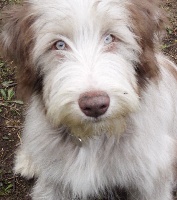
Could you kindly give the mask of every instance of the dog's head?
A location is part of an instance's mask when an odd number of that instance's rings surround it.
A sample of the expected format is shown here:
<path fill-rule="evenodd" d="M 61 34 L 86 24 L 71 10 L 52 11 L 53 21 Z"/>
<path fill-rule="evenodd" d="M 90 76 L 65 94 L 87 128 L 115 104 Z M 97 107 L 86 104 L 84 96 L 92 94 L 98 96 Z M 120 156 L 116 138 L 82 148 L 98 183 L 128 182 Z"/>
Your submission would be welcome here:
<path fill-rule="evenodd" d="M 31 0 L 20 6 L 16 6 L 3 13 L 3 23 L 1 35 L 1 48 L 2 54 L 6 59 L 11 60 L 18 66 L 19 82 L 19 88 L 24 98 L 28 98 L 33 95 L 39 96 L 45 108 L 47 117 L 53 125 L 57 127 L 62 124 L 70 128 L 73 133 L 80 136 L 89 134 L 95 132 L 113 132 L 118 129 L 122 129 L 124 125 L 123 120 L 126 115 L 137 110 L 139 106 L 141 90 L 145 90 L 147 84 L 151 81 L 155 81 L 158 77 L 159 72 L 155 55 L 157 38 L 161 37 L 161 27 L 163 23 L 162 17 L 156 4 L 153 0 L 84 0 L 53 0 L 49 1 L 39 0 Z"/>

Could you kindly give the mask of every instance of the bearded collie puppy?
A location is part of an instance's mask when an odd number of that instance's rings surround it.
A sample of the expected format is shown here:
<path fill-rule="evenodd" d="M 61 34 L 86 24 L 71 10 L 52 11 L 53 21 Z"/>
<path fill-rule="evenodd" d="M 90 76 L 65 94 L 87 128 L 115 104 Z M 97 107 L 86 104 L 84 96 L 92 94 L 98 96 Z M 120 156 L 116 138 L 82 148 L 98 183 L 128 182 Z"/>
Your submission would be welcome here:
<path fill-rule="evenodd" d="M 0 42 L 1 47 L 0 51 L 4 59 L 12 60 L 18 68 L 19 91 L 28 104 L 22 137 L 22 143 L 16 153 L 14 171 L 27 178 L 37 177 L 37 180 L 31 195 L 33 200 L 76 200 L 101 199 L 101 196 L 110 200 L 119 199 L 118 188 L 127 190 L 127 200 L 172 200 L 172 191 L 175 184 L 175 171 L 177 143 L 177 67 L 159 51 L 159 45 L 163 36 L 164 18 L 155 0 L 27 0 L 23 5 L 13 6 L 2 13 L 3 18 L 1 27 Z"/>

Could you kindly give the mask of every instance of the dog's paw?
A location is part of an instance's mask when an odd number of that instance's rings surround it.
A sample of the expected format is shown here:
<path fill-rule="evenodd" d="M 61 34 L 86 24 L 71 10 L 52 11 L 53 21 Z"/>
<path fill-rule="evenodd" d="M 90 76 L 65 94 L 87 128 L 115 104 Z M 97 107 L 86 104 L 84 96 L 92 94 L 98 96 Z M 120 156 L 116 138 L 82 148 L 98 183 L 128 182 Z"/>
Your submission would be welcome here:
<path fill-rule="evenodd" d="M 21 149 L 22 150 L 19 150 L 16 154 L 15 161 L 14 172 L 15 174 L 19 174 L 24 177 L 28 179 L 34 178 L 34 177 L 38 176 L 39 170 L 37 166 L 35 165 L 30 156 L 26 152 Z"/>

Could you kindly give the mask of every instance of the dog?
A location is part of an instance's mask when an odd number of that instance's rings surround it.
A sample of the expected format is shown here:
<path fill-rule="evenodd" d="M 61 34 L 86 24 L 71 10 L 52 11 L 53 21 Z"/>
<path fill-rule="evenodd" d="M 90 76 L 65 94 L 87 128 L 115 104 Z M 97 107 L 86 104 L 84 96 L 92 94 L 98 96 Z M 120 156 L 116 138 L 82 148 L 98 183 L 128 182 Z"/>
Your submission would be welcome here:
<path fill-rule="evenodd" d="M 18 88 L 22 97 L 28 104 L 25 119 L 21 145 L 16 152 L 14 172 L 29 179 L 36 176 L 37 180 L 31 194 L 33 200 L 71 200 L 78 199 L 83 200 L 104 198 L 113 200 L 119 198 L 118 188 L 127 190 L 127 199 L 134 200 L 173 200 L 172 191 L 175 184 L 177 124 L 177 69 L 174 63 L 160 52 L 160 42 L 164 35 L 164 16 L 155 0 L 52 0 L 48 1 L 40 0 L 29 0 L 21 5 L 17 5 L 3 11 L 0 37 L 1 45 L 1 53 L 4 59 L 12 61 L 18 68 Z"/>

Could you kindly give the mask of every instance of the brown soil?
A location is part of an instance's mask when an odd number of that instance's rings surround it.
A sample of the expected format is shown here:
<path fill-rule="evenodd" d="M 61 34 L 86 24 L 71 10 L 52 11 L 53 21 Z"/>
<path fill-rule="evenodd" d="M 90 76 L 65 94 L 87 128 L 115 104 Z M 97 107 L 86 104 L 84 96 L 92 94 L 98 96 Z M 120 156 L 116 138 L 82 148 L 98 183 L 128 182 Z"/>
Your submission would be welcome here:
<path fill-rule="evenodd" d="M 20 177 L 14 176 L 12 168 L 13 168 L 13 162 L 14 152 L 20 142 L 20 136 L 22 128 L 21 122 L 23 121 L 22 116 L 22 111 L 23 107 L 22 102 L 16 101 L 16 80 L 14 76 L 15 68 L 6 63 L 0 58 L 0 200 L 30 200 L 29 194 L 30 188 L 34 181 L 27 181 Z M 167 29 L 167 35 L 164 41 L 163 49 L 166 55 L 170 57 L 177 63 L 177 0 L 162 0 L 162 7 L 167 13 L 171 23 L 171 27 Z M 0 0 L 0 9 L 11 2 L 13 2 L 9 0 Z M 13 1 L 18 3 L 18 0 Z"/>

